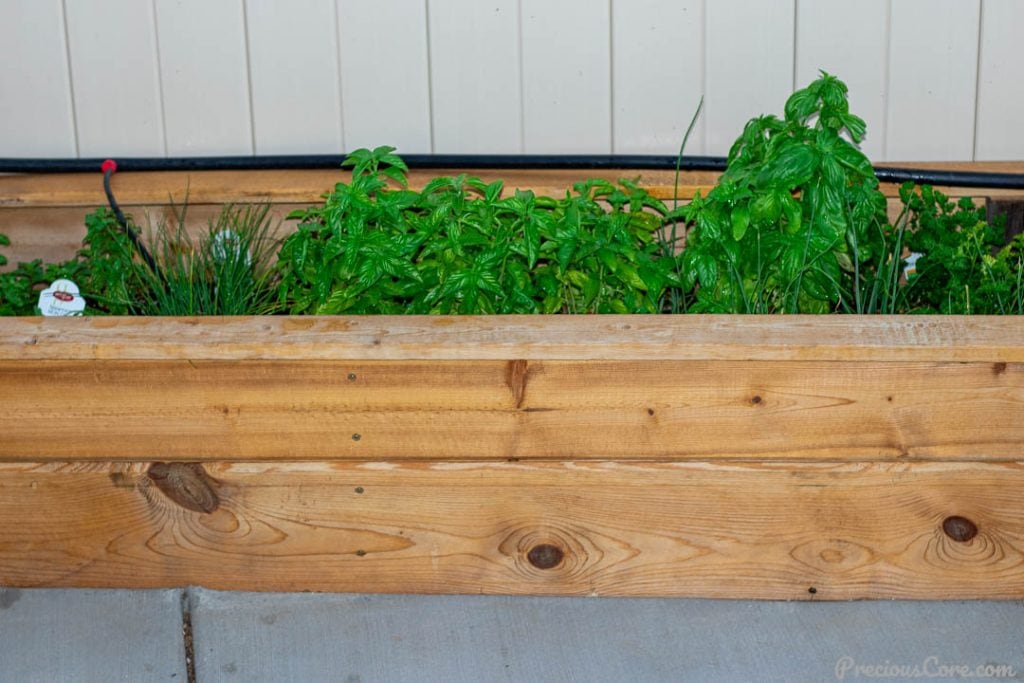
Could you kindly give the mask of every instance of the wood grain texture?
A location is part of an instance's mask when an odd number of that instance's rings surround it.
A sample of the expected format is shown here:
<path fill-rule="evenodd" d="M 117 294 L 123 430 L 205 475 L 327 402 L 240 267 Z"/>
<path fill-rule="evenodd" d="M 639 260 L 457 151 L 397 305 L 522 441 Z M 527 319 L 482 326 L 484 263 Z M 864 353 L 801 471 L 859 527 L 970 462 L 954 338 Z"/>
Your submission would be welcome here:
<path fill-rule="evenodd" d="M 44 318 L 40 317 L 0 319 L 0 360 L 333 360 L 337 361 L 424 360 L 553 360 L 656 361 L 660 360 L 783 361 L 959 362 L 1024 363 L 1024 325 L 1017 316 L 679 315 L 509 316 L 351 316 L 156 318 L 150 317 Z"/>
<path fill-rule="evenodd" d="M 350 175 L 339 169 L 322 170 L 268 171 L 133 172 L 119 172 L 113 183 L 119 202 L 125 206 L 166 203 L 171 198 L 180 204 L 187 195 L 191 203 L 218 203 L 260 200 L 315 203 L 338 182 L 348 182 Z M 438 175 L 457 175 L 463 172 L 480 177 L 488 182 L 503 180 L 508 194 L 517 188 L 555 196 L 561 195 L 575 183 L 585 178 L 602 178 L 615 181 L 621 178 L 636 180 L 662 198 L 672 198 L 674 189 L 673 171 L 645 171 L 630 169 L 600 170 L 558 170 L 418 169 L 409 173 L 409 186 L 416 190 Z M 99 172 L 94 174 L 0 175 L 0 206 L 97 206 L 105 203 Z M 707 192 L 720 176 L 714 172 L 694 172 L 681 175 L 679 194 L 680 198 L 691 198 L 696 191 Z"/>
<path fill-rule="evenodd" d="M 1023 463 L 980 464 L 954 463 L 621 464 L 617 463 L 489 464 L 396 464 L 379 462 L 351 464 L 300 463 L 281 465 L 207 463 L 206 470 L 220 503 L 209 515 L 177 505 L 147 477 L 148 464 L 6 464 L 0 472 L 0 585 L 153 588 L 194 584 L 221 589 L 434 593 L 678 596 L 791 599 L 916 598 L 1024 598 L 1024 512 L 1018 502 L 1024 476 Z M 978 529 L 974 538 L 956 542 L 942 527 L 949 517 L 963 517 Z M 549 570 L 531 564 L 530 551 L 546 544 L 563 553 Z"/>
<path fill-rule="evenodd" d="M 1024 458 L 1024 365 L 1003 363 L 911 363 L 756 361 L 285 361 L 105 361 L 0 361 L 0 459 L 297 460 L 422 459 L 432 460 L 731 459 L 934 459 L 1001 460 Z"/>
<path fill-rule="evenodd" d="M 262 201 L 298 203 L 317 203 L 337 182 L 348 182 L 349 174 L 339 169 L 328 170 L 147 172 L 119 172 L 113 182 L 118 201 L 125 206 L 181 203 L 187 198 L 192 204 Z M 417 190 L 438 175 L 457 175 L 462 172 L 480 177 L 487 182 L 503 180 L 507 194 L 517 188 L 553 196 L 560 196 L 583 178 L 603 178 L 614 182 L 622 178 L 634 180 L 658 198 L 669 200 L 676 196 L 674 172 L 632 169 L 585 170 L 416 169 L 409 173 L 409 186 Z M 96 173 L 16 175 L 0 176 L 0 207 L 105 206 L 100 174 Z M 972 163 L 932 162 L 893 164 L 886 165 L 981 172 L 1024 173 L 1024 161 Z M 698 190 L 704 195 L 716 184 L 720 173 L 707 171 L 681 173 L 678 189 L 679 199 L 691 199 Z M 1024 191 L 977 188 L 942 188 L 943 192 L 952 197 L 1023 197 Z M 880 189 L 889 197 L 898 197 L 898 185 L 884 182 Z"/>

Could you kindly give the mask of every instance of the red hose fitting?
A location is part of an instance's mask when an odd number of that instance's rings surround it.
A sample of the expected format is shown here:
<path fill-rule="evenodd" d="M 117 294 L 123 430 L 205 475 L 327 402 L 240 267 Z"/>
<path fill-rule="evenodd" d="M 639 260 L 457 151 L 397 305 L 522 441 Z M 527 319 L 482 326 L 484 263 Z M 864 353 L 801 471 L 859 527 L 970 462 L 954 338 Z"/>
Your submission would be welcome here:
<path fill-rule="evenodd" d="M 107 159 L 102 163 L 101 168 L 102 172 L 106 173 L 108 170 L 112 173 L 117 171 L 117 165 L 115 161 L 111 159 Z"/>

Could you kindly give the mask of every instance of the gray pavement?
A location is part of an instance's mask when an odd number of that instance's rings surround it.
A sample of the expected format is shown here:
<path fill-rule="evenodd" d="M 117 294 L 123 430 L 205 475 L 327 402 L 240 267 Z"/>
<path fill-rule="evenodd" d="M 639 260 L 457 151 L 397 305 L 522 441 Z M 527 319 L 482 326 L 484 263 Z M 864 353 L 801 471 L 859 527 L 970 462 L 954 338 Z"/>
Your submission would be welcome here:
<path fill-rule="evenodd" d="M 727 681 L 1024 680 L 1024 605 L 1020 602 L 771 602 L 704 600 L 230 593 L 193 589 L 182 591 L 0 590 L 0 681 L 186 681 L 188 676 L 182 632 L 183 614 L 191 624 L 196 681 L 341 681 L 346 683 L 384 681 Z"/>

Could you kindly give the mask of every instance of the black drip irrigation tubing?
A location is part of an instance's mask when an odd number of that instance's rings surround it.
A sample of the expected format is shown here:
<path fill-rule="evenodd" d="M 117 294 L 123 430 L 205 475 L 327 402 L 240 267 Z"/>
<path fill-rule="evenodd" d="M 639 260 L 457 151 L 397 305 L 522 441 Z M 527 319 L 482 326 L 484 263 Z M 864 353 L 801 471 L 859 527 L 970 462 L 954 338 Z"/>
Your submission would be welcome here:
<path fill-rule="evenodd" d="M 412 154 L 401 157 L 411 169 L 477 169 L 612 170 L 617 169 L 674 171 L 677 167 L 683 171 L 723 171 L 726 167 L 725 157 L 697 156 L 678 157 L 667 155 L 503 155 Z M 340 155 L 282 155 L 278 156 L 240 156 L 153 158 L 124 158 L 117 161 L 118 170 L 123 172 L 140 171 L 275 170 L 339 168 L 345 157 Z M 1024 190 L 1024 173 L 993 173 L 879 166 L 874 168 L 879 181 L 896 183 L 911 182 L 943 187 L 962 187 Z M 0 173 L 67 173 L 96 171 L 101 168 L 104 159 L 34 159 L 0 158 Z"/>

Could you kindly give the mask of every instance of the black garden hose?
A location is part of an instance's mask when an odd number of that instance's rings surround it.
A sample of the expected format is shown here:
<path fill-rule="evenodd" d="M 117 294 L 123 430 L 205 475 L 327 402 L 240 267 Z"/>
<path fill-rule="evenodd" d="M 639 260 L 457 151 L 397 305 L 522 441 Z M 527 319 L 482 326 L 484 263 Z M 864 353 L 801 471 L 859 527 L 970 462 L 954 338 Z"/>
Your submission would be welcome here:
<path fill-rule="evenodd" d="M 103 187 L 110 207 L 119 225 L 130 238 L 137 252 L 151 270 L 157 277 L 162 279 L 161 272 L 154 258 L 142 242 L 136 232 L 129 224 L 114 196 L 111 186 L 111 177 L 118 169 L 118 165 L 115 161 L 109 159 L 102 161 L 101 168 L 103 175 Z"/>
<path fill-rule="evenodd" d="M 511 155 L 411 154 L 402 157 L 410 168 L 457 169 L 606 169 L 675 170 L 678 158 L 671 155 Z M 297 169 L 338 168 L 345 157 L 340 155 L 282 155 L 278 156 L 243 156 L 152 158 L 124 158 L 117 165 L 123 171 L 276 170 Z M 879 166 L 874 169 L 879 181 L 896 183 L 911 182 L 942 187 L 948 186 L 1024 190 L 1024 173 L 993 173 Z M 0 173 L 61 173 L 94 171 L 104 161 L 100 159 L 36 159 L 0 158 Z M 727 165 L 724 157 L 701 156 L 682 158 L 679 168 L 685 171 L 723 171 Z"/>

